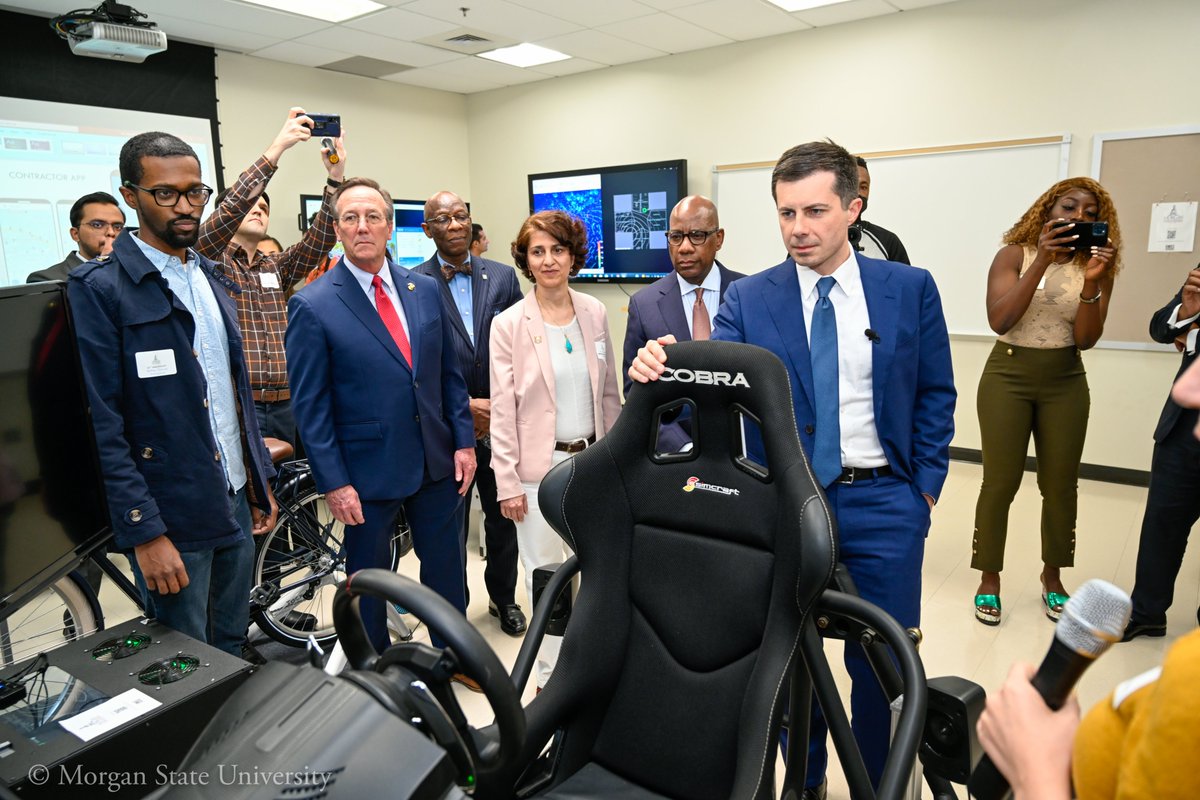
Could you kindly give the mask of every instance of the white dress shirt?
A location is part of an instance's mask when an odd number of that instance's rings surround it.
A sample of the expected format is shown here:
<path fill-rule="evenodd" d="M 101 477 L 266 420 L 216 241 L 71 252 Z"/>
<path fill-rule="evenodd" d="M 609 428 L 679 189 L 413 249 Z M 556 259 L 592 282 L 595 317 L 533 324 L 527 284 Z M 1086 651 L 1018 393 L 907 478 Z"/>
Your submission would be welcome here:
<path fill-rule="evenodd" d="M 392 271 L 386 263 L 378 273 L 382 280 L 383 288 L 395 310 L 411 346 L 412 339 L 404 308 L 398 297 L 397 291 L 392 282 Z M 352 263 L 349 257 L 345 256 L 343 260 L 352 275 L 360 285 L 372 306 L 378 311 L 375 300 L 375 290 L 372 284 L 375 274 L 363 270 Z"/>
<path fill-rule="evenodd" d="M 888 464 L 879 439 L 874 418 L 872 381 L 873 375 L 872 350 L 875 346 L 865 333 L 871 326 L 858 263 L 851 248 L 848 258 L 832 273 L 836 283 L 829 295 L 835 311 L 838 342 L 839 412 L 842 463 L 843 467 L 879 467 Z M 801 291 L 806 332 L 811 343 L 812 316 L 818 296 L 817 282 L 822 276 L 815 271 L 797 264 L 797 272 Z"/>
<path fill-rule="evenodd" d="M 690 283 L 686 281 L 675 272 L 675 276 L 679 284 L 681 293 L 685 319 L 691 336 L 694 337 L 693 322 L 693 310 L 695 302 L 695 291 L 703 291 L 703 301 L 709 315 L 710 325 L 715 318 L 719 307 L 721 278 L 719 269 L 714 263 L 708 274 L 699 286 Z"/>
<path fill-rule="evenodd" d="M 1183 306 L 1177 304 L 1166 324 L 1175 329 L 1184 329 L 1192 323 L 1200 319 L 1200 314 L 1181 320 L 1178 317 Z M 1200 330 L 1194 329 L 1189 331 L 1186 339 L 1184 351 L 1188 354 L 1196 353 L 1198 334 Z"/>

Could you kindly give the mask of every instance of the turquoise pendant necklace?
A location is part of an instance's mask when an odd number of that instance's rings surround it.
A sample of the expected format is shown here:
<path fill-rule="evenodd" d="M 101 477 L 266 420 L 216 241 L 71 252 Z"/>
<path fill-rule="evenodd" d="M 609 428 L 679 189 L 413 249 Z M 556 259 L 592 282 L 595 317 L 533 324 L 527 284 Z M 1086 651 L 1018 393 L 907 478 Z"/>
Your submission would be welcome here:
<path fill-rule="evenodd" d="M 571 342 L 568 336 L 564 332 L 565 349 L 568 354 L 571 354 L 573 351 L 573 347 Z"/>

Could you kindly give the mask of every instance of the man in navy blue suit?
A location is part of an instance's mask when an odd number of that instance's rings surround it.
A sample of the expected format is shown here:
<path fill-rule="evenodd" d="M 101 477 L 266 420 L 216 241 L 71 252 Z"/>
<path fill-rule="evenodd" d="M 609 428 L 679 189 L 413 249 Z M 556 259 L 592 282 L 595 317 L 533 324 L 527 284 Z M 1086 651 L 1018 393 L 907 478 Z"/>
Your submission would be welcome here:
<path fill-rule="evenodd" d="M 639 349 L 646 341 L 672 334 L 678 342 L 709 338 L 711 334 L 711 323 L 730 283 L 745 276 L 727 268 L 715 259 L 724 242 L 724 230 L 720 227 L 717 209 L 710 199 L 696 194 L 681 199 L 670 214 L 667 241 L 673 272 L 635 293 L 629 301 L 628 320 L 624 345 L 623 369 L 627 372 Z M 627 395 L 633 381 L 626 374 L 624 390 Z M 693 328 L 698 322 L 700 329 L 698 336 Z"/>
<path fill-rule="evenodd" d="M 937 289 L 928 271 L 855 254 L 847 234 L 861 208 L 856 160 L 841 147 L 829 142 L 813 142 L 789 149 L 776 165 L 771 181 L 781 232 L 790 257 L 783 263 L 730 285 L 716 319 L 712 339 L 746 342 L 770 349 L 788 366 L 797 423 L 803 445 L 838 521 L 840 556 L 862 597 L 886 610 L 904 627 L 919 625 L 921 569 L 930 514 L 947 476 L 955 399 L 948 336 Z M 871 779 L 878 784 L 888 747 L 890 717 L 886 699 L 859 648 L 847 647 L 846 665 L 852 679 L 852 726 Z M 823 719 L 813 723 L 805 797 L 824 797 L 825 741 Z M 639 382 L 657 378 L 666 367 L 665 340 L 646 342 L 628 372 Z"/>
<path fill-rule="evenodd" d="M 477 470 L 475 476 L 484 518 L 483 533 L 488 555 L 483 578 L 489 595 L 489 612 L 498 618 L 501 629 L 510 636 L 520 636 L 526 628 L 526 619 L 515 599 L 518 554 L 515 523 L 501 516 L 494 473 L 490 465 L 490 338 L 492 318 L 523 298 L 514 268 L 470 253 L 473 226 L 465 203 L 455 193 L 443 191 L 425 201 L 423 230 L 436 246 L 436 253 L 414 270 L 435 279 L 440 287 L 445 316 L 454 334 L 451 340 L 467 386 L 476 439 Z M 464 508 L 463 540 L 465 544 L 470 513 Z"/>
<path fill-rule="evenodd" d="M 323 279 L 308 285 L 290 300 L 286 345 L 289 380 L 299 434 L 306 447 L 317 485 L 335 518 L 346 525 L 347 571 L 387 566 L 394 519 L 402 506 L 411 527 L 422 581 L 461 611 L 465 611 L 464 552 L 461 537 L 463 497 L 475 473 L 474 435 L 466 386 L 457 362 L 437 283 L 433 279 L 390 263 L 385 250 L 393 229 L 393 204 L 387 193 L 373 179 L 356 178 L 345 181 L 332 196 L 338 238 L 346 255 Z M 360 607 L 369 638 L 378 651 L 389 645 L 384 605 L 365 597 Z"/>

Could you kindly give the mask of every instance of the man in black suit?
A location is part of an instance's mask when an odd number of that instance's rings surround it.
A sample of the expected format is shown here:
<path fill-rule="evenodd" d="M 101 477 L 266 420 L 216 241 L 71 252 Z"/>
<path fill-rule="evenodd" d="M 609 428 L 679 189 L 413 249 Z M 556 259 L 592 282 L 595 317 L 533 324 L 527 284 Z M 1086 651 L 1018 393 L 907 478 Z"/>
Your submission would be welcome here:
<path fill-rule="evenodd" d="M 114 197 L 106 192 L 95 192 L 79 198 L 72 206 L 69 213 L 71 238 L 78 244 L 78 251 L 72 252 L 61 262 L 51 267 L 31 273 L 27 278 L 27 283 L 66 279 L 70 271 L 80 264 L 109 253 L 112 249 L 113 242 L 124 226 L 125 216 Z"/>
<path fill-rule="evenodd" d="M 674 269 L 672 273 L 639 291 L 630 299 L 623 358 L 624 390 L 628 395 L 632 382 L 628 375 L 630 365 L 645 342 L 669 334 L 674 335 L 677 341 L 707 339 L 711 331 L 711 323 L 730 283 L 745 276 L 727 268 L 715 259 L 723 243 L 724 231 L 720 226 L 716 207 L 707 197 L 693 195 L 684 198 L 674 207 L 669 218 L 668 251 Z"/>
<path fill-rule="evenodd" d="M 1190 530 L 1200 517 L 1200 443 L 1194 435 L 1198 411 L 1194 408 L 1183 408 L 1169 395 L 1155 431 L 1150 483 L 1138 550 L 1132 614 L 1122 641 L 1129 641 L 1139 636 L 1162 637 L 1166 632 L 1166 612 L 1172 603 L 1174 586 L 1183 558 Z M 1179 293 L 1151 318 L 1149 333 L 1155 341 L 1174 344 L 1182 352 L 1182 361 L 1177 378 L 1197 359 L 1197 320 L 1200 316 L 1200 270 L 1199 266 L 1190 271 Z"/>
<path fill-rule="evenodd" d="M 863 252 L 866 256 L 911 265 L 906 249 L 897 235 L 889 230 L 864 219 L 868 204 L 871 182 L 866 160 L 861 157 L 856 157 L 859 179 L 858 194 L 862 201 L 862 208 L 857 222 L 851 226 L 851 239 L 856 251 Z M 854 237 L 856 228 L 858 232 L 857 242 Z"/>
<path fill-rule="evenodd" d="M 444 191 L 431 196 L 425 204 L 423 230 L 436 244 L 436 253 L 414 270 L 435 278 L 440 285 L 443 305 L 453 331 L 452 340 L 466 382 L 476 437 L 477 470 L 475 476 L 484 517 L 483 533 L 488 555 L 484 576 L 489 598 L 489 612 L 498 618 L 501 629 L 510 636 L 520 636 L 526 628 L 526 619 L 515 599 L 518 554 L 515 523 L 501 516 L 490 452 L 490 398 L 489 345 L 492 318 L 523 298 L 514 268 L 471 254 L 472 222 L 465 203 L 455 193 Z M 470 513 L 464 514 L 463 538 L 465 543 L 470 522 Z"/>

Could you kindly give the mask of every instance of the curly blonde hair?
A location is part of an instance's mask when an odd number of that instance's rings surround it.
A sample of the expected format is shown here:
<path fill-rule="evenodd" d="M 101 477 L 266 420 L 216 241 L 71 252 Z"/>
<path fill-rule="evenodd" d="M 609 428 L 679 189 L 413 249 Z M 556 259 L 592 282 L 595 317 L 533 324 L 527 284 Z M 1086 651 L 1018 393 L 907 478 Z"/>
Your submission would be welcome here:
<path fill-rule="evenodd" d="M 1084 177 L 1076 177 L 1060 181 L 1043 193 L 1023 215 L 1017 223 L 1004 234 L 1002 243 L 1036 248 L 1042 228 L 1049 219 L 1051 209 L 1062 196 L 1075 189 L 1081 189 L 1090 193 L 1096 198 L 1098 206 L 1098 221 L 1108 221 L 1110 238 L 1115 254 L 1110 270 L 1114 276 L 1120 271 L 1122 264 L 1121 254 L 1122 246 L 1121 233 L 1116 210 L 1109 193 L 1095 180 Z M 1090 256 L 1085 252 L 1078 252 L 1072 261 L 1079 265 L 1085 264 Z"/>

